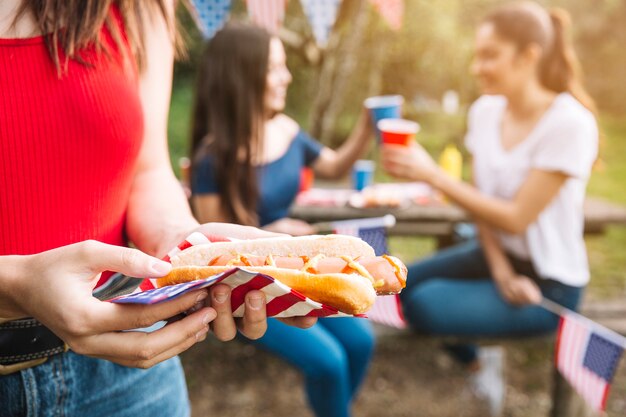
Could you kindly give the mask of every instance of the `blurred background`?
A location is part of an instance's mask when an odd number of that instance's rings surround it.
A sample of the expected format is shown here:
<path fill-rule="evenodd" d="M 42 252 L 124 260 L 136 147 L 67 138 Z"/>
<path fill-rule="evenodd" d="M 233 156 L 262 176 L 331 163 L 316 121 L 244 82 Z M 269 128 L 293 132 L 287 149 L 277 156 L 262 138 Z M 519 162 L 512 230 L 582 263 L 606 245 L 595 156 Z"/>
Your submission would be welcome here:
<path fill-rule="evenodd" d="M 348 136 L 365 97 L 381 94 L 400 94 L 405 97 L 404 116 L 419 122 L 422 128 L 417 138 L 435 157 L 449 142 L 462 146 L 467 109 L 479 92 L 469 72 L 475 26 L 498 0 L 406 0 L 402 29 L 393 32 L 366 0 L 343 0 L 326 49 L 318 48 L 299 1 L 289 1 L 280 36 L 287 50 L 289 68 L 293 76 L 285 112 L 323 143 L 335 147 Z M 574 45 L 581 61 L 586 86 L 598 105 L 602 135 L 601 160 L 592 176 L 587 194 L 626 205 L 626 25 L 626 0 L 555 0 L 539 2 L 549 7 L 562 7 L 571 13 Z M 268 415 L 279 416 L 308 415 L 297 374 L 272 357 L 247 346 L 208 342 L 183 355 L 196 415 Z M 381 340 L 371 375 L 357 403 L 357 415 L 370 416 L 390 415 L 479 416 L 482 412 L 471 407 L 461 395 L 460 371 L 436 352 L 432 341 L 407 344 L 401 336 Z M 507 342 L 510 365 L 506 416 L 548 416 L 551 373 L 551 341 L 541 340 L 536 342 Z M 181 18 L 187 37 L 188 58 L 176 64 L 169 124 L 170 149 L 173 165 L 177 171 L 179 158 L 187 155 L 196 64 L 203 46 L 202 37 L 189 13 L 181 9 Z M 626 227 L 610 229 L 603 235 L 586 237 L 593 277 L 586 298 L 598 299 L 626 296 Z M 389 250 L 407 262 L 422 257 L 435 249 L 435 242 L 429 239 L 392 237 Z M 622 364 L 617 376 L 608 408 L 608 416 L 626 415 L 626 372 Z M 248 19 L 244 0 L 233 0 L 230 19 Z M 386 181 L 384 174 L 377 172 L 377 181 Z M 238 367 L 222 365 L 231 361 L 239 363 Z M 377 158 L 373 148 L 369 157 Z"/>

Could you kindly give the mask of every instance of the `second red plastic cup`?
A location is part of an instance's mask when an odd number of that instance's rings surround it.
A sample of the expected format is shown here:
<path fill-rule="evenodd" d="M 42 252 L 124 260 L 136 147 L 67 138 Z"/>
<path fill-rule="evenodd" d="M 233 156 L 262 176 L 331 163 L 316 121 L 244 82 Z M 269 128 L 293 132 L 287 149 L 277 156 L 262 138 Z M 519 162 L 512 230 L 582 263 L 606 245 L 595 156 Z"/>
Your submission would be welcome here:
<path fill-rule="evenodd" d="M 419 124 L 409 120 L 397 118 L 391 119 L 383 119 L 378 122 L 377 126 L 381 133 L 383 144 L 391 144 L 408 146 L 419 130 Z"/>

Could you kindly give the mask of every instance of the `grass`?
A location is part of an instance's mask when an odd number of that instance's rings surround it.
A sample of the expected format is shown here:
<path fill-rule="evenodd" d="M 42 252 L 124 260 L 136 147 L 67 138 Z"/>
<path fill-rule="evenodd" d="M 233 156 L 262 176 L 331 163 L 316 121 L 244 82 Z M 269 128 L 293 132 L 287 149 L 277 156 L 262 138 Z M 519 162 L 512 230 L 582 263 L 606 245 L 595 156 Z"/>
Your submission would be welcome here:
<path fill-rule="evenodd" d="M 174 87 L 171 100 L 168 128 L 169 148 L 171 161 L 177 177 L 180 173 L 178 161 L 181 157 L 188 156 L 188 148 L 190 132 L 191 114 L 193 99 L 193 95 L 191 83 L 187 82 L 178 82 Z"/>
<path fill-rule="evenodd" d="M 612 297 L 626 294 L 626 232 L 626 228 L 616 226 L 608 229 L 606 234 L 599 236 L 591 236 L 586 238 L 587 245 L 592 275 L 589 291 L 591 297 Z M 606 118 L 602 120 L 601 127 L 602 134 L 601 149 L 601 159 L 592 175 L 588 188 L 588 195 L 600 197 L 621 204 L 626 204 L 626 193 L 624 193 L 624 184 L 626 184 L 626 121 Z"/>

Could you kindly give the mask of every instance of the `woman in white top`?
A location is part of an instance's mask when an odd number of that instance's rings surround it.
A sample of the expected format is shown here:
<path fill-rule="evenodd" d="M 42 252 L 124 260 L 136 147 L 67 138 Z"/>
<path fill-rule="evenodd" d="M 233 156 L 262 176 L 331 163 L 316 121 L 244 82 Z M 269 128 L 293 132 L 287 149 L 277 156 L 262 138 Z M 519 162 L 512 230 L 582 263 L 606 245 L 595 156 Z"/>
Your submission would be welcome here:
<path fill-rule="evenodd" d="M 447 176 L 418 143 L 408 148 L 388 145 L 382 149 L 383 168 L 396 177 L 428 182 L 470 213 L 477 224 L 478 239 L 440 252 L 433 257 L 410 267 L 408 284 L 402 295 L 406 317 L 416 330 L 440 334 L 487 336 L 536 334 L 555 331 L 558 317 L 536 305 L 545 297 L 575 310 L 590 278 L 583 236 L 583 203 L 586 185 L 597 154 L 598 134 L 592 103 L 577 78 L 577 60 L 564 32 L 568 15 L 562 11 L 549 12 L 537 4 L 524 2 L 502 6 L 486 17 L 477 30 L 472 70 L 484 94 L 470 108 L 466 146 L 473 157 L 474 186 Z M 476 349 L 466 347 L 456 349 L 457 356 L 469 364 L 477 364 Z"/>

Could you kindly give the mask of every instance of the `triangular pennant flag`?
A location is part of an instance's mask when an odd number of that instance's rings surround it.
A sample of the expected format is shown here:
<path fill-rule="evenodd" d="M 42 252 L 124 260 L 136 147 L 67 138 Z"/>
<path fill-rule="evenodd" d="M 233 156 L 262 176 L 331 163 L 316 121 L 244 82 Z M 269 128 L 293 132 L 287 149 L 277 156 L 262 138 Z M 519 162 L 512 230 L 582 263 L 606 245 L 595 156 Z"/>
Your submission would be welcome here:
<path fill-rule="evenodd" d="M 231 5 L 231 0 L 192 0 L 193 6 L 196 12 L 197 22 L 200 29 L 206 39 L 212 38 L 216 32 L 222 28 L 229 17 Z"/>
<path fill-rule="evenodd" d="M 393 30 L 400 30 L 402 26 L 403 17 L 404 13 L 404 0 L 370 0 L 370 2 L 378 12 Z"/>
<path fill-rule="evenodd" d="M 338 9 L 340 4 L 340 0 L 301 0 L 305 14 L 309 22 L 318 45 L 322 47 L 326 46 L 329 36 L 330 31 L 334 25 L 337 15 Z"/>
<path fill-rule="evenodd" d="M 285 15 L 287 0 L 246 0 L 249 15 L 252 21 L 258 25 L 266 29 L 273 34 L 277 33 L 282 25 Z"/>

